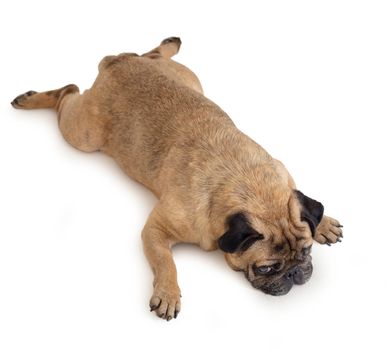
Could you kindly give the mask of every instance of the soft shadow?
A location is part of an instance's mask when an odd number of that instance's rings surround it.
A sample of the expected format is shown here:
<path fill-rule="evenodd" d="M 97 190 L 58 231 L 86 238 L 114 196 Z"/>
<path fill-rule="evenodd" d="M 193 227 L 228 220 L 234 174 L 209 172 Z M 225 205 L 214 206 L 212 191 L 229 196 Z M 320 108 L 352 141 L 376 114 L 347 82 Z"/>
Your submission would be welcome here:
<path fill-rule="evenodd" d="M 197 256 L 201 255 L 201 258 L 208 259 L 212 263 L 221 266 L 226 267 L 226 263 L 224 258 L 224 254 L 220 250 L 210 251 L 206 251 L 202 249 L 198 246 L 194 244 L 186 243 L 180 243 L 175 245 L 173 249 L 173 254 L 177 256 L 186 255 L 190 255 Z"/>
<path fill-rule="evenodd" d="M 133 195 L 138 197 L 140 203 L 150 208 L 149 212 L 151 211 L 158 201 L 158 200 L 152 192 L 143 185 L 127 175 L 119 166 L 114 159 L 105 154 L 101 152 L 89 153 L 88 156 L 98 160 L 105 169 L 110 169 L 110 172 L 113 176 L 111 181 L 116 181 L 118 180 L 125 184 L 126 188 L 128 191 L 129 195 Z"/>

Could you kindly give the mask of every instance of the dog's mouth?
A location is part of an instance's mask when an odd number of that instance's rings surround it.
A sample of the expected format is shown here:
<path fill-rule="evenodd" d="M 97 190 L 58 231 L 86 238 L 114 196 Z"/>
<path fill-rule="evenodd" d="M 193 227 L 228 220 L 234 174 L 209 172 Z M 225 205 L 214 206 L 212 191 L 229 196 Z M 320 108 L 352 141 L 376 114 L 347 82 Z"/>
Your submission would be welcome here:
<path fill-rule="evenodd" d="M 275 296 L 279 296 L 287 294 L 291 290 L 294 285 L 301 285 L 306 283 L 311 277 L 313 271 L 313 267 L 310 256 L 307 256 L 303 262 L 300 262 L 287 270 L 271 276 L 263 276 L 250 280 L 246 272 L 246 277 L 255 288 L 260 290 L 267 294 Z"/>

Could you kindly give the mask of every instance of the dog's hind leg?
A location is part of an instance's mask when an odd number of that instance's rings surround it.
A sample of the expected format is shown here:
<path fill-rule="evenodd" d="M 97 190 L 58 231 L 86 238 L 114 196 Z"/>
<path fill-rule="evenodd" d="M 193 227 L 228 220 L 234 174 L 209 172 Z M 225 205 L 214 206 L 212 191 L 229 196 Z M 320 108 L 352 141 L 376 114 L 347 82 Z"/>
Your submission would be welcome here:
<path fill-rule="evenodd" d="M 196 91 L 201 94 L 203 94 L 203 90 L 200 82 L 197 76 L 189 69 L 183 65 L 176 62 L 170 58 L 179 52 L 181 42 L 180 38 L 176 37 L 169 37 L 171 38 L 164 39 L 159 46 L 149 52 L 141 55 L 146 58 L 153 59 L 159 67 L 166 75 L 170 75 L 174 78 L 178 78 L 180 82 Z"/>
<path fill-rule="evenodd" d="M 58 117 L 59 128 L 66 141 L 76 148 L 86 152 L 91 152 L 99 150 L 103 146 L 104 121 L 100 117 L 98 111 L 93 109 L 93 104 L 88 103 L 87 97 L 88 93 L 80 95 L 78 87 L 72 84 L 59 89 L 38 93 L 34 91 L 30 91 L 16 97 L 11 103 L 14 108 L 21 109 L 53 108 L 57 111 Z"/>
<path fill-rule="evenodd" d="M 14 108 L 21 109 L 30 109 L 51 108 L 58 109 L 59 105 L 62 100 L 64 96 L 70 93 L 75 93 L 80 91 L 77 86 L 73 84 L 62 87 L 59 89 L 38 93 L 34 91 L 29 91 L 16 97 L 11 103 Z"/>
<path fill-rule="evenodd" d="M 168 38 L 163 40 L 159 46 L 148 52 L 142 55 L 142 56 L 146 57 L 155 58 L 161 57 L 161 56 L 165 58 L 170 58 L 177 54 L 179 50 L 181 45 L 181 41 L 179 37 L 170 37 Z"/>

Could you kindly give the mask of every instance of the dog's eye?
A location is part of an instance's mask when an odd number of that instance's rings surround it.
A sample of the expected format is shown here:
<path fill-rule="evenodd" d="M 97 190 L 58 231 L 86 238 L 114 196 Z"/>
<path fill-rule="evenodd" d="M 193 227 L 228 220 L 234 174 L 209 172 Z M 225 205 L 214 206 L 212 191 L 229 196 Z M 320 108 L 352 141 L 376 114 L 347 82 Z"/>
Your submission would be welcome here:
<path fill-rule="evenodd" d="M 262 275 L 270 273 L 273 269 L 272 266 L 261 266 L 259 267 L 255 267 L 254 272 L 255 270 L 255 274 L 264 274 Z"/>
<path fill-rule="evenodd" d="M 282 267 L 281 262 L 280 264 L 279 262 L 272 265 L 265 265 L 257 267 L 254 263 L 253 268 L 253 270 L 255 275 L 268 275 L 276 273 L 280 271 Z"/>
<path fill-rule="evenodd" d="M 308 246 L 310 247 L 306 247 L 302 249 L 302 252 L 303 256 L 306 256 L 310 254 L 311 250 L 311 247 L 313 246 Z"/>

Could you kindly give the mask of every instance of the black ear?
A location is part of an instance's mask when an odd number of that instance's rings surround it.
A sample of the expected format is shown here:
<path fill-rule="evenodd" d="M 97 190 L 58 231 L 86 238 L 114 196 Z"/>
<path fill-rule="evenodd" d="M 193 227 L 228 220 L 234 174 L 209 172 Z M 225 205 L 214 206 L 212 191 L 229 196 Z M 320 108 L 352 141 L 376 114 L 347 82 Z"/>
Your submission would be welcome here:
<path fill-rule="evenodd" d="M 324 211 L 324 206 L 319 202 L 306 196 L 301 192 L 296 190 L 295 192 L 300 202 L 302 209 L 301 218 L 308 223 L 312 233 L 312 237 L 314 235 L 316 228 L 322 219 Z"/>
<path fill-rule="evenodd" d="M 244 214 L 240 213 L 231 216 L 228 220 L 229 230 L 223 235 L 219 238 L 218 243 L 220 249 L 227 253 L 234 253 L 238 251 L 245 251 L 256 241 L 264 238 L 264 236 L 251 228 Z"/>

